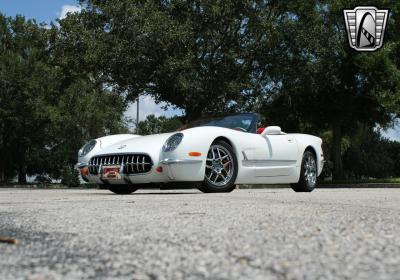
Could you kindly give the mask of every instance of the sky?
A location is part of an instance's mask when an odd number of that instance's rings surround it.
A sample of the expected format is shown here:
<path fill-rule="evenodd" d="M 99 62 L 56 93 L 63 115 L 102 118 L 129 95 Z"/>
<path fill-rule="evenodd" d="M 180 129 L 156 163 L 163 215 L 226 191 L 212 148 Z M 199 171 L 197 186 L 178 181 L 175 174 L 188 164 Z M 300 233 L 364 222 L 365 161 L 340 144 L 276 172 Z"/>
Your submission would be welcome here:
<path fill-rule="evenodd" d="M 23 15 L 27 18 L 34 18 L 39 23 L 44 23 L 48 24 L 52 21 L 54 21 L 58 18 L 63 18 L 69 12 L 76 12 L 80 10 L 80 8 L 77 1 L 71 0 L 0 0 L 0 12 L 8 16 Z M 170 108 L 166 111 L 161 108 L 166 103 L 156 104 L 150 96 L 141 96 L 139 103 L 139 119 L 144 120 L 148 114 L 154 114 L 158 116 L 164 115 L 169 117 L 175 115 L 182 115 L 183 111 Z M 400 141 L 400 121 L 394 129 L 387 130 L 384 135 L 390 139 Z M 136 104 L 131 104 L 125 114 L 128 117 L 135 119 L 136 117 Z"/>
<path fill-rule="evenodd" d="M 77 6 L 77 1 L 71 0 L 0 0 L 0 11 L 8 16 L 23 15 L 27 18 L 31 19 L 34 18 L 38 23 L 44 22 L 48 24 L 53 21 L 60 17 L 63 11 L 76 9 L 78 5 Z"/>

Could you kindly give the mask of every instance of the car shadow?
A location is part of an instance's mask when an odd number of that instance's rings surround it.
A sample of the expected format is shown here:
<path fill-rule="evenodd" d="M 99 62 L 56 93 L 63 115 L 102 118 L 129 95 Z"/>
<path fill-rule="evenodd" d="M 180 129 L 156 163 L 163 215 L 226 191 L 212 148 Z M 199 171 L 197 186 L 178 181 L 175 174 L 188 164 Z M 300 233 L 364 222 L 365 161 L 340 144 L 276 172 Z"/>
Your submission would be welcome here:
<path fill-rule="evenodd" d="M 191 194 L 189 195 L 198 194 L 204 194 L 201 192 L 179 192 L 135 192 L 130 194 L 124 195 L 113 194 L 111 191 L 107 193 L 101 192 L 88 193 L 87 195 L 102 195 L 100 196 L 108 195 L 119 196 L 123 196 L 132 195 L 130 196 L 139 195 L 180 195 Z"/>
<path fill-rule="evenodd" d="M 198 191 L 200 192 L 144 192 L 132 193 L 132 195 L 176 195 L 193 194 L 202 194 L 202 192 Z"/>

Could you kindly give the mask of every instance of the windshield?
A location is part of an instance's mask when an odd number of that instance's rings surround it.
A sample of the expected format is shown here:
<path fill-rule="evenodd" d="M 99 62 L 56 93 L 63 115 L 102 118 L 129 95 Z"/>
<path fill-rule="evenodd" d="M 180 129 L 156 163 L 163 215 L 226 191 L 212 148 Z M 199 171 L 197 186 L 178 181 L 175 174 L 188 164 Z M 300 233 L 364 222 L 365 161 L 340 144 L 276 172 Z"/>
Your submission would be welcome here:
<path fill-rule="evenodd" d="M 195 127 L 204 126 L 214 126 L 227 128 L 234 129 L 241 131 L 250 132 L 255 133 L 256 124 L 258 119 L 256 114 L 247 113 L 249 114 L 242 114 L 222 116 L 218 117 L 206 118 L 195 121 L 184 126 L 179 129 L 181 130 Z"/>

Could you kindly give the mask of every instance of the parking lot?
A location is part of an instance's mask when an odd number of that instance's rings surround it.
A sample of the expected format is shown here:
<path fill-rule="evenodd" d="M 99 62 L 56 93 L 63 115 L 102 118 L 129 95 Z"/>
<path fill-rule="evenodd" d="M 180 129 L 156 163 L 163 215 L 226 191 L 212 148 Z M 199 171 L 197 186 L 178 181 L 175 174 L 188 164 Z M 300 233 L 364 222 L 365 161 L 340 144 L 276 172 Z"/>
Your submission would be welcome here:
<path fill-rule="evenodd" d="M 0 279 L 80 279 L 85 278 L 100 279 L 292 279 L 400 279 L 400 189 L 393 188 L 369 189 L 317 189 L 311 193 L 296 193 L 287 188 L 237 190 L 227 194 L 204 194 L 196 190 L 177 190 L 171 191 L 141 190 L 131 195 L 123 196 L 114 195 L 105 190 L 54 190 L 0 189 L 0 236 L 16 239 L 19 244 L 0 243 Z"/>

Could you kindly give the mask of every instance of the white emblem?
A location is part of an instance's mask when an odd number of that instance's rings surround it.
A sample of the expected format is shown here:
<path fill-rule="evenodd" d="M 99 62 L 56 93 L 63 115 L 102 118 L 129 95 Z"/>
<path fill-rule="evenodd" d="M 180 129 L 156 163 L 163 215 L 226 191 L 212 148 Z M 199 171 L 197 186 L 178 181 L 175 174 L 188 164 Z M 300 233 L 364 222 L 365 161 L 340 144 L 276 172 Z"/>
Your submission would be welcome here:
<path fill-rule="evenodd" d="M 382 47 L 389 10 L 379 10 L 375 7 L 367 7 L 361 6 L 351 10 L 343 10 L 350 47 L 358 51 L 374 51 Z"/>

